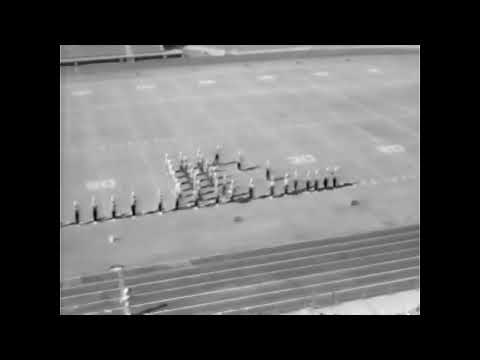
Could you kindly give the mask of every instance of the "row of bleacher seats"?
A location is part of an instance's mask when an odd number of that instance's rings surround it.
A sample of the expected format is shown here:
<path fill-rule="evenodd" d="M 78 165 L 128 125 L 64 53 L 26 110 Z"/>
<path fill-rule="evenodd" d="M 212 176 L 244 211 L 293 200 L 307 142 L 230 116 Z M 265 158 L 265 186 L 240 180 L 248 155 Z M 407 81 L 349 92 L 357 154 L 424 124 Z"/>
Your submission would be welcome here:
<path fill-rule="evenodd" d="M 125 45 L 62 45 L 60 48 L 60 55 L 62 60 L 65 59 L 98 57 L 113 56 L 126 56 L 126 50 Z"/>
<path fill-rule="evenodd" d="M 131 45 L 130 47 L 134 55 L 142 54 L 157 53 L 161 52 L 165 50 L 163 45 Z"/>
<path fill-rule="evenodd" d="M 73 61 L 77 59 L 113 58 L 123 58 L 132 56 L 135 57 L 145 55 L 145 56 L 157 54 L 172 50 L 177 51 L 183 47 L 183 45 L 60 45 L 60 58 L 61 62 L 69 61 Z"/>

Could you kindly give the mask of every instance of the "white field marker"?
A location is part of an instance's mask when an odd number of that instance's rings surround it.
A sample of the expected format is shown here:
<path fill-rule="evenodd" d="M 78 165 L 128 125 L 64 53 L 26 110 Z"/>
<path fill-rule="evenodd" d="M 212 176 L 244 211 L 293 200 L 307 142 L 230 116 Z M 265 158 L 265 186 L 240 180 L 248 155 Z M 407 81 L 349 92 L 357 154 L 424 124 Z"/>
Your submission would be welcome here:
<path fill-rule="evenodd" d="M 72 94 L 74 96 L 81 96 L 90 95 L 92 93 L 91 90 L 75 90 L 77 91 L 73 91 Z"/>
<path fill-rule="evenodd" d="M 371 185 L 375 185 L 378 183 L 374 180 L 376 179 L 371 178 L 373 179 L 370 179 L 370 181 Z"/>
<path fill-rule="evenodd" d="M 94 181 L 90 181 L 86 183 L 86 186 L 87 190 L 92 191 L 100 190 L 105 189 L 112 189 L 116 187 L 116 181 L 113 179 L 108 179 L 106 180 Z"/>
<path fill-rule="evenodd" d="M 291 164 L 298 165 L 317 162 L 316 161 L 316 159 L 313 155 L 309 154 L 302 154 L 300 155 L 287 157 L 287 159 Z"/>
<path fill-rule="evenodd" d="M 156 85 L 154 84 L 138 84 L 140 85 L 136 85 L 136 90 L 148 90 L 156 88 Z"/>
<path fill-rule="evenodd" d="M 200 80 L 199 83 L 199 85 L 212 85 L 216 83 L 216 81 L 212 80 Z"/>
<path fill-rule="evenodd" d="M 312 75 L 320 77 L 325 77 L 329 76 L 329 72 L 323 71 L 319 71 L 321 72 L 316 72 Z"/>
<path fill-rule="evenodd" d="M 386 145 L 376 146 L 377 150 L 386 154 L 401 153 L 405 152 L 405 148 L 403 146 L 396 144 L 392 145 Z"/>
<path fill-rule="evenodd" d="M 376 68 L 369 68 L 368 71 L 370 73 L 378 74 L 382 72 L 378 69 Z"/>
<path fill-rule="evenodd" d="M 398 180 L 398 178 L 396 177 L 392 177 L 391 180 L 393 182 L 397 182 Z"/>
<path fill-rule="evenodd" d="M 272 75 L 261 75 L 263 76 L 258 76 L 257 79 L 261 81 L 268 81 L 275 80 L 275 77 Z"/>

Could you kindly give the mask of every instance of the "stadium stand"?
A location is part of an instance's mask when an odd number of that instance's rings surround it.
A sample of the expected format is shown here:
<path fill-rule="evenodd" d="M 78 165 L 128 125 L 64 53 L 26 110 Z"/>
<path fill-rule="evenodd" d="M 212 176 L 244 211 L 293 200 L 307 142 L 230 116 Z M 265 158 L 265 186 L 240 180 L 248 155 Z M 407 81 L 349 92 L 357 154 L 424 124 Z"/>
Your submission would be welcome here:
<path fill-rule="evenodd" d="M 61 59 L 88 58 L 103 57 L 107 57 L 126 56 L 126 50 L 124 45 L 61 45 Z"/>
<path fill-rule="evenodd" d="M 163 45 L 130 45 L 130 46 L 132 50 L 133 54 L 137 55 L 148 54 L 157 53 L 165 51 L 165 49 Z"/>
<path fill-rule="evenodd" d="M 177 47 L 170 50 L 165 46 L 161 45 L 60 45 L 60 65 L 78 65 L 91 63 L 106 62 L 132 61 L 144 59 L 162 58 L 179 57 L 183 57 L 183 51 Z"/>

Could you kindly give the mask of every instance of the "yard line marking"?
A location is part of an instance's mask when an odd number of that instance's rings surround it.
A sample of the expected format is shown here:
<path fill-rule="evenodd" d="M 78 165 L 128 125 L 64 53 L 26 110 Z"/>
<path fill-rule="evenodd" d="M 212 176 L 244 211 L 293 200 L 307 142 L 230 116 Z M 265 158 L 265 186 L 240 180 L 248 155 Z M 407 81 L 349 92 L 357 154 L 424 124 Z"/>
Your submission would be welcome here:
<path fill-rule="evenodd" d="M 261 75 L 263 76 L 258 76 L 257 78 L 258 80 L 263 81 L 273 80 L 276 78 L 272 75 Z"/>
<path fill-rule="evenodd" d="M 154 84 L 138 84 L 140 85 L 136 85 L 136 90 L 147 90 L 156 88 L 156 85 Z"/>
<path fill-rule="evenodd" d="M 374 180 L 376 179 L 371 178 L 373 179 L 370 179 L 370 183 L 373 185 L 376 185 L 378 183 Z"/>
<path fill-rule="evenodd" d="M 391 180 L 393 182 L 397 182 L 398 180 L 398 178 L 396 177 L 392 177 Z"/>
<path fill-rule="evenodd" d="M 75 96 L 82 96 L 89 95 L 93 92 L 92 91 L 87 89 L 88 90 L 77 90 L 72 92 L 72 95 Z"/>
<path fill-rule="evenodd" d="M 216 83 L 216 81 L 214 80 L 200 80 L 199 83 L 199 85 L 211 85 Z"/>
<path fill-rule="evenodd" d="M 323 71 L 319 72 L 317 72 L 312 75 L 316 76 L 323 77 L 329 76 L 329 72 Z"/>

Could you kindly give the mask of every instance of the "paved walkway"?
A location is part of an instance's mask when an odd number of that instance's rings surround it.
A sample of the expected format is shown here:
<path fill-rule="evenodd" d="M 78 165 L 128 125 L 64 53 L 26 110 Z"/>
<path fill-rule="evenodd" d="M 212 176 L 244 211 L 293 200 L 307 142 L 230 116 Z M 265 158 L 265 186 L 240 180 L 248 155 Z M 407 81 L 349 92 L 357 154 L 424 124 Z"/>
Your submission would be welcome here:
<path fill-rule="evenodd" d="M 420 290 L 412 290 L 390 295 L 380 296 L 368 299 L 348 302 L 334 306 L 318 309 L 313 309 L 309 308 L 298 311 L 285 314 L 286 315 L 371 315 L 386 315 L 405 314 L 408 312 L 412 312 L 420 303 Z"/>

